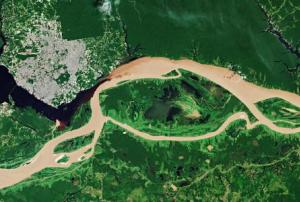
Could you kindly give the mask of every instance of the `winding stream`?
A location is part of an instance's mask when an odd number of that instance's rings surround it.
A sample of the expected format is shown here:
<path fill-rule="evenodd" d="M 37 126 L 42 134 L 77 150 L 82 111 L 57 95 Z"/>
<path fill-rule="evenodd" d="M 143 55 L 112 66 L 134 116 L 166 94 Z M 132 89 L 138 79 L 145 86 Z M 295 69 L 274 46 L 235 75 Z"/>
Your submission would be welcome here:
<path fill-rule="evenodd" d="M 91 99 L 92 116 L 89 122 L 81 128 L 67 132 L 57 137 L 46 143 L 40 151 L 27 163 L 17 168 L 9 169 L 0 169 L 0 188 L 11 186 L 28 178 L 32 175 L 48 167 L 67 167 L 76 162 L 89 158 L 93 155 L 94 149 L 105 123 L 109 121 L 115 124 L 141 138 L 153 141 L 195 141 L 210 138 L 221 134 L 229 124 L 236 120 L 246 120 L 248 130 L 258 125 L 265 125 L 275 131 L 286 135 L 300 132 L 300 128 L 285 128 L 277 126 L 260 112 L 254 104 L 258 102 L 269 98 L 276 97 L 283 99 L 299 107 L 300 107 L 300 96 L 292 93 L 279 90 L 263 88 L 255 85 L 244 80 L 238 75 L 227 69 L 210 65 L 203 65 L 190 60 L 183 60 L 175 61 L 164 58 L 147 58 L 142 58 L 121 66 L 114 70 L 105 82 L 98 86 L 94 94 Z M 147 78 L 156 79 L 175 79 L 181 76 L 177 69 L 183 69 L 204 77 L 221 86 L 230 92 L 240 100 L 250 111 L 255 116 L 258 121 L 252 124 L 249 120 L 248 115 L 244 112 L 238 112 L 229 117 L 217 130 L 206 134 L 200 134 L 197 136 L 186 136 L 182 137 L 168 136 L 154 136 L 138 130 L 132 127 L 104 115 L 101 110 L 101 106 L 99 100 L 99 94 L 103 91 L 118 86 L 120 82 Z M 55 147 L 63 141 L 90 134 L 91 132 L 95 132 L 93 142 L 73 152 L 56 154 L 54 152 Z M 167 77 L 162 76 L 174 70 L 177 71 L 179 75 Z M 70 159 L 65 163 L 57 163 L 66 154 Z M 91 148 L 91 152 L 85 154 L 85 152 Z"/>

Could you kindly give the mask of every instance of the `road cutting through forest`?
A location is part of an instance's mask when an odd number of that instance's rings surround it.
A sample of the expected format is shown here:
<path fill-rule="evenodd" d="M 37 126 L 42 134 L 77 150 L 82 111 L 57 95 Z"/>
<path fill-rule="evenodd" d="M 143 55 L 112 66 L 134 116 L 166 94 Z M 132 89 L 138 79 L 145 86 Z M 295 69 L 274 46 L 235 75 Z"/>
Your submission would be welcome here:
<path fill-rule="evenodd" d="M 92 113 L 90 120 L 87 124 L 78 129 L 66 132 L 46 143 L 43 147 L 31 160 L 20 166 L 12 169 L 0 169 L 0 189 L 11 186 L 24 180 L 29 178 L 34 174 L 46 168 L 53 167 L 67 167 L 74 163 L 90 158 L 93 155 L 95 147 L 105 123 L 109 121 L 132 133 L 134 135 L 147 140 L 156 141 L 195 141 L 210 138 L 219 135 L 225 130 L 228 125 L 237 120 L 245 120 L 247 129 L 251 129 L 259 125 L 264 125 L 277 132 L 284 134 L 300 133 L 300 128 L 285 128 L 277 126 L 260 112 L 255 105 L 257 102 L 276 97 L 283 99 L 299 107 L 300 107 L 300 96 L 292 93 L 280 90 L 269 89 L 255 85 L 242 79 L 241 76 L 228 69 L 211 65 L 205 65 L 189 60 L 180 60 L 176 61 L 165 58 L 157 58 L 145 57 L 121 66 L 112 71 L 107 80 L 98 87 L 90 101 Z M 205 134 L 200 134 L 197 136 L 159 136 L 148 134 L 104 115 L 103 115 L 99 98 L 99 94 L 104 91 L 134 80 L 143 79 L 175 79 L 181 76 L 179 69 L 187 70 L 205 78 L 217 84 L 227 90 L 239 99 L 257 119 L 256 123 L 251 123 L 247 113 L 243 112 L 238 112 L 232 115 L 215 131 Z M 54 150 L 57 145 L 67 140 L 90 134 L 92 132 L 96 132 L 91 143 L 73 152 L 55 154 Z M 178 75 L 172 76 L 164 76 L 171 71 L 176 71 Z M 66 155 L 69 159 L 64 163 L 57 162 Z"/>

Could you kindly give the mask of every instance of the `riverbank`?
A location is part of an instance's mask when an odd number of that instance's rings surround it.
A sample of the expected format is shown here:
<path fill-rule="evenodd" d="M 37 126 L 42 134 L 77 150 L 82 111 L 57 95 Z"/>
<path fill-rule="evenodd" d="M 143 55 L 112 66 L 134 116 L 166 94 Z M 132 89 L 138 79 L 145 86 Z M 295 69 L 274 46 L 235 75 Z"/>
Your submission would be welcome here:
<path fill-rule="evenodd" d="M 200 64 L 190 60 L 184 60 L 176 61 L 165 58 L 151 58 L 142 58 L 121 66 L 114 70 L 109 77 L 96 88 L 91 99 L 91 103 L 92 115 L 90 121 L 85 125 L 78 129 L 67 132 L 45 144 L 43 148 L 26 164 L 14 169 L 0 169 L 0 188 L 4 188 L 15 184 L 28 178 L 32 175 L 48 167 L 68 167 L 72 164 L 89 158 L 93 155 L 95 146 L 106 122 L 110 121 L 115 124 L 139 137 L 149 140 L 156 141 L 193 141 L 210 138 L 221 134 L 233 121 L 242 119 L 247 121 L 247 125 L 248 129 L 255 127 L 258 125 L 264 125 L 275 131 L 286 135 L 300 132 L 300 128 L 284 128 L 277 126 L 257 109 L 255 103 L 273 97 L 278 97 L 300 107 L 300 96 L 292 93 L 279 90 L 264 88 L 245 81 L 241 77 L 230 70 L 220 67 Z M 239 99 L 257 119 L 257 122 L 250 124 L 249 120 L 244 112 L 238 112 L 227 119 L 219 129 L 210 133 L 191 137 L 153 136 L 137 130 L 123 123 L 118 122 L 109 117 L 103 116 L 101 108 L 101 104 L 99 101 L 99 94 L 105 90 L 116 87 L 126 80 L 128 82 L 139 79 L 175 79 L 179 76 L 164 77 L 167 73 L 179 69 L 183 69 L 204 77 L 226 89 Z M 67 140 L 86 135 L 92 132 L 96 132 L 93 141 L 89 144 L 73 152 L 55 154 L 54 150 L 57 145 Z M 63 156 L 67 156 L 69 160 L 63 164 L 58 162 Z"/>
<path fill-rule="evenodd" d="M 100 78 L 96 85 L 88 89 L 79 92 L 75 98 L 75 99 L 68 103 L 63 104 L 56 108 L 50 105 L 45 103 L 38 99 L 32 94 L 31 94 L 25 89 L 20 86 L 18 86 L 12 75 L 4 65 L 0 65 L 0 104 L 4 102 L 10 103 L 9 97 L 11 98 L 15 106 L 20 108 L 24 108 L 28 107 L 32 108 L 37 112 L 44 116 L 53 121 L 59 120 L 64 125 L 69 125 L 72 117 L 78 108 L 83 104 L 89 101 L 93 95 L 95 91 L 99 85 L 107 80 L 106 78 Z"/>

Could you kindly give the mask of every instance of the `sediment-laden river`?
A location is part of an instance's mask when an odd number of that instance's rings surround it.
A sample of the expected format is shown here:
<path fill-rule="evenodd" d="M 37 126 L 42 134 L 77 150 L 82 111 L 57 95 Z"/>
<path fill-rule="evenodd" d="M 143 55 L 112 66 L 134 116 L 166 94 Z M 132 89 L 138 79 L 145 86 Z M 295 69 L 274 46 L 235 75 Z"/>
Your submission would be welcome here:
<path fill-rule="evenodd" d="M 257 109 L 255 103 L 271 98 L 276 97 L 283 99 L 299 107 L 300 107 L 300 96 L 286 91 L 265 88 L 255 85 L 244 80 L 237 74 L 225 68 L 209 65 L 200 64 L 190 60 L 182 60 L 176 61 L 165 58 L 147 58 L 142 58 L 121 66 L 115 69 L 106 80 L 101 82 L 93 92 L 91 99 L 91 103 L 92 115 L 90 121 L 85 125 L 78 129 L 67 132 L 46 143 L 40 151 L 27 163 L 17 168 L 11 169 L 0 169 L 0 188 L 11 186 L 28 178 L 32 175 L 48 167 L 67 167 L 74 163 L 91 157 L 104 125 L 108 120 L 135 135 L 141 138 L 152 141 L 195 141 L 210 138 L 220 134 L 224 131 L 229 124 L 236 120 L 246 120 L 248 129 L 252 128 L 258 125 L 265 125 L 271 129 L 284 135 L 300 132 L 300 128 L 285 128 L 277 126 Z M 229 117 L 217 130 L 206 134 L 200 134 L 197 136 L 184 136 L 180 137 L 170 136 L 155 136 L 138 130 L 124 123 L 119 122 L 110 117 L 103 115 L 101 108 L 101 104 L 99 101 L 99 95 L 102 91 L 122 85 L 120 83 L 126 81 L 128 82 L 139 79 L 175 79 L 181 76 L 177 69 L 183 69 L 206 78 L 222 87 L 230 92 L 242 102 L 256 118 L 258 122 L 250 123 L 247 113 L 243 112 L 238 112 Z M 54 152 L 55 147 L 63 141 L 90 134 L 91 132 L 95 132 L 93 142 L 73 152 L 56 154 Z M 57 163 L 65 154 L 70 159 L 65 163 Z M 173 70 L 179 73 L 175 76 L 165 77 L 165 75 Z M 90 149 L 90 153 L 85 153 Z"/>

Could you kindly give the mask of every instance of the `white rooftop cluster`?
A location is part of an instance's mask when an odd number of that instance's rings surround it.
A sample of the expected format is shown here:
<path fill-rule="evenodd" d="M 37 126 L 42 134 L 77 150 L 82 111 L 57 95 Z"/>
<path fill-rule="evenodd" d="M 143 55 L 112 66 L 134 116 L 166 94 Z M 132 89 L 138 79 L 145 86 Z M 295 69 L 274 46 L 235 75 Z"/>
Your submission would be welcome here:
<path fill-rule="evenodd" d="M 31 93 L 32 93 L 38 98 L 47 103 L 52 103 L 53 99 L 57 97 L 67 97 L 65 96 L 79 91 L 79 87 L 76 83 L 76 72 L 85 68 L 87 68 L 87 62 L 85 56 L 85 43 L 80 40 L 76 40 L 70 41 L 63 39 L 60 30 L 60 24 L 56 21 L 41 21 L 37 23 L 37 31 L 28 34 L 26 39 L 24 42 L 23 47 L 30 47 L 24 52 L 19 54 L 24 54 L 26 58 L 18 64 L 15 74 L 15 78 L 18 84 L 26 89 Z M 56 82 L 62 74 L 70 75 L 61 82 Z M 28 54 L 32 55 L 31 57 L 27 57 Z"/>

